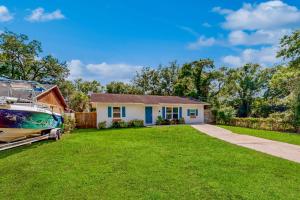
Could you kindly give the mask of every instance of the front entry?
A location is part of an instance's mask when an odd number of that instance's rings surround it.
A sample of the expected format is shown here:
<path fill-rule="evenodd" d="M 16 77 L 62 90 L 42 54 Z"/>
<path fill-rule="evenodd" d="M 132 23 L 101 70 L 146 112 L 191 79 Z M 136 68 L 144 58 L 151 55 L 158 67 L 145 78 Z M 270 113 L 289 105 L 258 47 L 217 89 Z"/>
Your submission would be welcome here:
<path fill-rule="evenodd" d="M 146 107 L 145 108 L 145 123 L 148 124 L 152 124 L 153 123 L 152 118 L 152 107 L 148 106 Z"/>

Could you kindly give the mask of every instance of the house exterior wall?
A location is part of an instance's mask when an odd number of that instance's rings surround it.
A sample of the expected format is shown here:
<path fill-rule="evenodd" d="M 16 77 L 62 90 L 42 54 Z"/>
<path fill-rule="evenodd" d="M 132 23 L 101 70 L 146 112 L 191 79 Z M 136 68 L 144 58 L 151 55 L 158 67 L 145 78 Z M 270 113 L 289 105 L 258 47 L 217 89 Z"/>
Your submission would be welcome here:
<path fill-rule="evenodd" d="M 56 94 L 53 90 L 40 96 L 37 100 L 40 103 L 49 106 L 53 111 L 54 112 L 61 114 L 65 113 L 64 112 L 64 106 L 60 99 L 59 99 Z"/>
<path fill-rule="evenodd" d="M 162 107 L 182 107 L 182 116 L 187 124 L 199 123 L 203 123 L 204 121 L 204 105 L 200 104 L 162 104 L 156 105 L 134 104 L 117 104 L 111 103 L 113 104 L 103 103 L 96 103 L 97 120 L 97 124 L 102 121 L 106 121 L 108 127 L 112 124 L 113 118 L 113 117 L 108 118 L 108 107 L 122 107 L 124 106 L 126 110 L 126 116 L 122 118 L 122 114 L 121 112 L 121 117 L 120 119 L 128 122 L 128 121 L 136 119 L 145 121 L 145 107 L 148 106 L 152 106 L 153 110 L 152 110 L 152 125 L 154 125 L 158 116 L 162 116 Z M 188 109 L 198 109 L 198 114 L 199 115 L 194 118 L 189 117 L 188 114 Z M 147 125 L 151 125 L 151 124 L 147 124 Z"/>

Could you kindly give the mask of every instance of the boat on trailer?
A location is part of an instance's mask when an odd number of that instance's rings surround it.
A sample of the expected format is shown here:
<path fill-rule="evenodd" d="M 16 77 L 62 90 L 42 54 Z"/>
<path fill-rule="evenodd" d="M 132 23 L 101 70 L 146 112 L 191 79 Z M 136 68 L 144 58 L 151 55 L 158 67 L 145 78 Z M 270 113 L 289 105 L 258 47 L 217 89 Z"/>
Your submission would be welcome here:
<path fill-rule="evenodd" d="M 35 82 L 29 81 L 7 80 L 0 80 L 0 142 L 11 142 L 16 141 L 30 137 L 35 136 L 39 136 L 43 134 L 48 133 L 53 129 L 61 128 L 63 123 L 63 117 L 58 113 L 53 112 L 48 106 L 44 105 L 38 103 L 35 95 L 46 90 L 43 86 Z"/>

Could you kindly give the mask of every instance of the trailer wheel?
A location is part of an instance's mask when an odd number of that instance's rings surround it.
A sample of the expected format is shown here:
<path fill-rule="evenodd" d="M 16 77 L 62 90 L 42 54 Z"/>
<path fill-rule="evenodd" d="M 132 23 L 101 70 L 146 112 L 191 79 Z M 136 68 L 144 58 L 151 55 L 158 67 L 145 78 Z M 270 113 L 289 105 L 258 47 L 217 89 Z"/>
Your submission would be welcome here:
<path fill-rule="evenodd" d="M 61 138 L 61 131 L 59 130 L 57 130 L 57 140 L 60 140 Z"/>

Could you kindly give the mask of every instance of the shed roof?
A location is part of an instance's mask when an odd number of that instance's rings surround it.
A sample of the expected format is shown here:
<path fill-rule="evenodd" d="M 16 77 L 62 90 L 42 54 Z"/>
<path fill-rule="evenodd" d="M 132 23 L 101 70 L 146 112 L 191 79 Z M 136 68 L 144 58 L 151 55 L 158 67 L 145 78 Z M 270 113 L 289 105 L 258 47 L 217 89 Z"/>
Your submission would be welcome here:
<path fill-rule="evenodd" d="M 94 103 L 132 103 L 153 104 L 209 104 L 204 102 L 203 102 L 193 99 L 184 97 L 174 96 L 166 96 L 146 95 L 139 95 L 121 94 L 117 94 L 99 93 L 95 93 L 91 95 L 91 102 Z"/>

